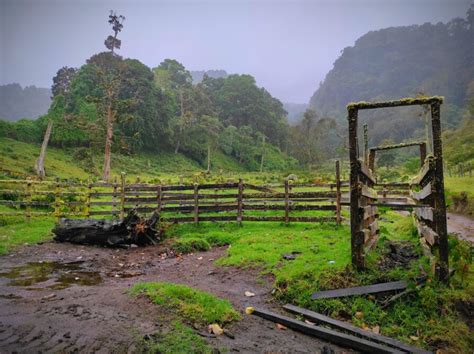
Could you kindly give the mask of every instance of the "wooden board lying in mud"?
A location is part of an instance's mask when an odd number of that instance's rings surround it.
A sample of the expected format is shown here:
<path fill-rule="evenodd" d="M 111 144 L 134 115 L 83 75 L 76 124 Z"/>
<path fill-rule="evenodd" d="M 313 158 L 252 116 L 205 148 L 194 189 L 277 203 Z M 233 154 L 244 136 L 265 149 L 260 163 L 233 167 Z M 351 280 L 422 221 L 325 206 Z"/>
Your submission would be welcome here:
<path fill-rule="evenodd" d="M 331 290 L 326 291 L 322 291 L 314 293 L 311 297 L 312 299 L 333 298 L 348 296 L 369 294 L 376 293 L 391 291 L 403 290 L 407 287 L 407 283 L 402 280 L 401 281 L 397 281 L 364 286 Z"/>

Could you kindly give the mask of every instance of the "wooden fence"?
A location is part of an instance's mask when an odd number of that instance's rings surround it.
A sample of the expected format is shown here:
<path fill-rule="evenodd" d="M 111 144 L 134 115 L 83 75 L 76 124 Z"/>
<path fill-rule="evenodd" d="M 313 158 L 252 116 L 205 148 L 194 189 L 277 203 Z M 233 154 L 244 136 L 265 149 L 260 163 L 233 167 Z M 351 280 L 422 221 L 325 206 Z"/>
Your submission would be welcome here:
<path fill-rule="evenodd" d="M 110 217 L 123 218 L 129 210 L 135 209 L 140 213 L 146 215 L 156 211 L 163 222 L 169 222 L 234 221 L 240 223 L 244 221 L 319 222 L 335 222 L 339 224 L 343 219 L 341 215 L 342 194 L 346 193 L 348 184 L 337 179 L 335 183 L 326 184 L 296 183 L 286 180 L 283 184 L 263 185 L 259 186 L 242 181 L 227 183 L 180 185 L 169 185 L 138 183 L 127 183 L 123 174 L 121 180 L 110 183 L 71 183 L 59 180 L 46 182 L 23 180 L 0 180 L 0 205 L 4 206 L 0 211 L 0 216 L 23 216 L 28 220 L 33 217 L 42 216 L 53 216 L 57 219 L 64 217 Z"/>

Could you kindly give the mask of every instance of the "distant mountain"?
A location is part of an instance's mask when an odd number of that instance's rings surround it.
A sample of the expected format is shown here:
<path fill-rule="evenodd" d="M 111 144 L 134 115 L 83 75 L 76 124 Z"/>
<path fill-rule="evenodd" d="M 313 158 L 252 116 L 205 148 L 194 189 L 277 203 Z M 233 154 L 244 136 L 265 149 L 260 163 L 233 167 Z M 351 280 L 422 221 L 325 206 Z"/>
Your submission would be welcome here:
<path fill-rule="evenodd" d="M 348 47 L 343 50 L 341 55 L 335 62 L 333 67 L 310 100 L 310 106 L 323 115 L 328 115 L 342 119 L 346 113 L 345 108 L 348 102 L 390 99 L 412 96 L 422 93 L 426 95 L 440 95 L 446 98 L 445 105 L 453 105 L 453 109 L 461 107 L 465 104 L 466 91 L 469 83 L 474 79 L 474 6 L 472 6 L 465 19 L 457 18 L 445 24 L 441 23 L 388 28 L 369 32 L 358 39 L 353 47 Z"/>
<path fill-rule="evenodd" d="M 193 80 L 193 84 L 197 84 L 201 82 L 202 81 L 205 74 L 212 78 L 225 78 L 229 75 L 228 74 L 225 70 L 204 70 L 200 71 L 190 71 Z"/>
<path fill-rule="evenodd" d="M 283 103 L 284 108 L 288 113 L 288 122 L 290 125 L 294 125 L 301 121 L 304 113 L 308 107 L 308 104 L 300 103 Z"/>
<path fill-rule="evenodd" d="M 46 114 L 49 108 L 51 101 L 51 90 L 47 88 L 38 88 L 34 86 L 29 86 L 22 88 L 17 82 L 12 84 L 2 85 L 0 87 L 0 119 L 15 121 L 24 118 L 31 119 L 35 119 L 42 115 Z"/>

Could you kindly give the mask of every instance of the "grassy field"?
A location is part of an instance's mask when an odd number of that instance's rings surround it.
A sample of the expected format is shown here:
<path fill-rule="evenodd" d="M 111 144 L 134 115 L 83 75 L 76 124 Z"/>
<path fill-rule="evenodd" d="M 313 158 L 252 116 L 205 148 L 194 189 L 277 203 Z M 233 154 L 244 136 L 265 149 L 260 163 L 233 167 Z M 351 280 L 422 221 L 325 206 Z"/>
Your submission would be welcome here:
<path fill-rule="evenodd" d="M 243 268 L 255 268 L 274 279 L 275 299 L 309 308 L 339 318 L 348 320 L 361 327 L 378 331 L 406 342 L 429 348 L 447 348 L 452 352 L 471 352 L 474 345 L 470 330 L 458 309 L 470 307 L 474 298 L 474 284 L 471 266 L 472 256 L 467 245 L 454 239 L 450 239 L 451 266 L 456 269 L 456 274 L 449 287 L 442 285 L 430 278 L 426 285 L 386 309 L 382 308 L 381 303 L 369 297 L 311 301 L 310 296 L 313 291 L 392 280 L 405 279 L 411 283 L 424 272 L 429 272 L 428 260 L 421 255 L 417 236 L 410 218 L 382 210 L 381 239 L 376 250 L 370 253 L 368 271 L 355 273 L 350 266 L 350 231 L 347 225 L 338 226 L 333 223 L 258 223 L 246 222 L 242 227 L 234 223 L 209 223 L 174 225 L 168 227 L 167 236 L 172 239 L 173 248 L 182 253 L 204 251 L 213 246 L 230 245 L 226 256 L 216 261 L 217 266 L 235 266 Z M 206 175 L 199 164 L 180 155 L 163 155 L 158 156 L 116 156 L 113 160 L 114 175 L 126 170 L 130 182 L 138 173 L 142 181 L 176 183 L 182 175 L 186 180 L 223 181 L 244 178 L 247 182 L 268 183 L 281 182 L 290 171 L 263 174 L 242 170 L 226 157 L 217 157 L 227 169 Z M 54 218 L 36 219 L 26 224 L 23 218 L 0 218 L 0 253 L 6 253 L 25 243 L 33 243 L 50 239 Z M 8 171 L 2 178 L 30 176 L 39 147 L 1 138 L 1 165 Z M 49 149 L 46 167 L 48 173 L 65 178 L 87 179 L 89 170 L 98 177 L 101 161 L 97 158 L 88 169 L 88 162 L 75 158 L 73 151 Z M 447 198 L 452 210 L 464 202 L 468 205 L 456 211 L 472 214 L 474 178 L 452 178 L 446 177 Z M 419 255 L 406 269 L 381 266 L 388 250 L 387 241 L 408 245 Z M 200 306 L 193 290 L 177 288 L 173 285 L 163 285 L 144 284 L 136 286 L 158 302 L 165 297 L 192 299 L 194 306 Z M 182 336 L 184 345 L 197 345 L 204 353 L 208 349 L 202 339 L 193 337 L 192 331 L 178 319 L 169 333 L 159 339 L 159 343 L 171 343 Z M 306 172 L 297 173 L 301 182 L 331 180 L 332 174 L 330 165 L 320 178 Z M 200 316 L 209 316 L 208 308 L 203 306 Z M 291 254 L 295 260 L 285 260 L 283 254 Z M 176 312 L 183 311 L 177 304 Z M 0 210 L 10 210 L 1 205 Z M 167 352 L 163 346 L 160 351 Z"/>

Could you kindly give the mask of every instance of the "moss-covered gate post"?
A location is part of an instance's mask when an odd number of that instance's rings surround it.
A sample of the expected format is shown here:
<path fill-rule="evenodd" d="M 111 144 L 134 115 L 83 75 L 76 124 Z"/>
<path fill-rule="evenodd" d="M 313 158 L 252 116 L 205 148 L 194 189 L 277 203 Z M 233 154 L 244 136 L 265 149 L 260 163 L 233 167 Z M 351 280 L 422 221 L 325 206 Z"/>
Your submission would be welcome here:
<path fill-rule="evenodd" d="M 444 186 L 443 163 L 441 133 L 440 110 L 440 100 L 436 100 L 431 103 L 432 133 L 432 143 L 435 167 L 435 171 L 433 179 L 433 192 L 434 212 L 435 230 L 439 238 L 439 271 L 438 278 L 442 281 L 448 281 L 449 274 L 448 249 L 448 240 L 446 214 L 446 210 Z"/>
<path fill-rule="evenodd" d="M 349 138 L 350 175 L 350 205 L 351 227 L 351 252 L 352 264 L 358 269 L 364 268 L 364 256 L 363 254 L 364 236 L 360 231 L 361 219 L 361 215 L 359 211 L 359 200 L 360 196 L 359 177 L 361 167 L 358 158 L 358 142 L 357 137 L 358 115 L 358 109 L 353 106 L 348 106 Z"/>

